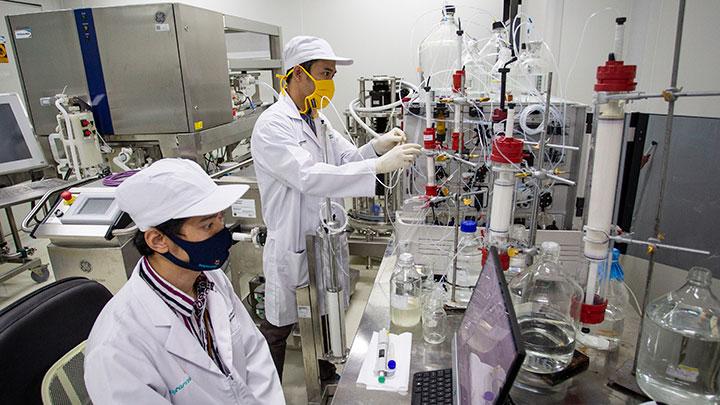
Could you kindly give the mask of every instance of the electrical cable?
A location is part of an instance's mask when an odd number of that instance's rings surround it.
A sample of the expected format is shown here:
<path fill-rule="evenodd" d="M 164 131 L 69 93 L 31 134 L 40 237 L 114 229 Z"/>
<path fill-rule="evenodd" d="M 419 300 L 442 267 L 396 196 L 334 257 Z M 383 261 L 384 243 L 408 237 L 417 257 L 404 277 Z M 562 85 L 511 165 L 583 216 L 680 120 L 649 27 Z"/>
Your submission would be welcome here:
<path fill-rule="evenodd" d="M 108 176 L 103 178 L 102 182 L 103 186 L 110 187 L 116 187 L 120 185 L 123 181 L 141 171 L 137 169 L 136 170 L 132 170 L 119 173 L 112 174 Z"/>

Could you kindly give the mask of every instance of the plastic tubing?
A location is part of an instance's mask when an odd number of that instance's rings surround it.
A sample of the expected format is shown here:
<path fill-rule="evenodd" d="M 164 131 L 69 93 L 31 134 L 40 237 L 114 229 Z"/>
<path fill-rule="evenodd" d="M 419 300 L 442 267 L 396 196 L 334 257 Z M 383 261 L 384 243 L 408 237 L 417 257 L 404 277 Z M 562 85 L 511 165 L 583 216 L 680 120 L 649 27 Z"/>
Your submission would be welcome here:
<path fill-rule="evenodd" d="M 276 100 L 279 100 L 280 96 L 278 92 L 270 85 L 261 80 L 258 80 L 259 82 L 269 88 L 273 93 Z"/>
<path fill-rule="evenodd" d="M 354 108 L 354 106 L 358 103 L 360 99 L 356 98 L 352 100 L 349 106 L 349 113 L 355 120 L 366 132 L 370 134 L 375 138 L 379 138 L 381 136 L 365 123 L 357 114 Z"/>
<path fill-rule="evenodd" d="M 533 129 L 528 127 L 527 122 L 530 114 L 536 112 L 544 112 L 544 106 L 540 104 L 533 104 L 524 108 L 520 114 L 518 118 L 518 122 L 520 126 L 525 133 L 529 135 L 536 135 L 542 133 L 544 129 L 545 124 L 544 119 L 538 127 Z M 552 108 L 550 109 L 554 120 L 559 120 L 558 113 Z"/>
<path fill-rule="evenodd" d="M 387 104 L 382 106 L 374 107 L 363 107 L 356 103 L 355 104 L 351 103 L 350 108 L 354 109 L 357 112 L 379 112 L 395 108 L 401 106 L 403 102 L 402 99 L 400 99 L 390 104 Z M 406 86 L 412 90 L 416 93 L 419 92 L 418 87 L 406 81 L 400 80 L 399 83 Z"/>
<path fill-rule="evenodd" d="M 348 216 L 347 212 L 343 206 L 339 203 L 331 200 L 331 205 L 339 209 L 343 214 L 343 222 L 341 226 L 337 228 L 331 228 L 329 227 L 325 217 L 326 211 L 326 202 L 322 202 L 320 205 L 319 215 L 320 217 L 321 223 L 327 230 L 328 234 L 333 235 L 341 233 L 347 228 L 348 224 Z M 329 210 L 332 211 L 332 209 Z"/>

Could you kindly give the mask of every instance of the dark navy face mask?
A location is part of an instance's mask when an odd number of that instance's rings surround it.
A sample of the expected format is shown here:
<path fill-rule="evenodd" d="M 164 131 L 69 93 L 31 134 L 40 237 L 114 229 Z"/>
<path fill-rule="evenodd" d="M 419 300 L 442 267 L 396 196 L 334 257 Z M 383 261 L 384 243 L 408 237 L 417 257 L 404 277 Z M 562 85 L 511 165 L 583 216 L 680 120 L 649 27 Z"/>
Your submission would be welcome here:
<path fill-rule="evenodd" d="M 231 231 L 224 227 L 221 231 L 206 240 L 198 242 L 190 242 L 173 235 L 167 235 L 171 240 L 188 254 L 189 258 L 188 262 L 179 259 L 168 251 L 162 254 L 164 257 L 176 265 L 194 271 L 204 271 L 215 270 L 221 267 L 229 257 L 229 250 L 233 243 Z"/>

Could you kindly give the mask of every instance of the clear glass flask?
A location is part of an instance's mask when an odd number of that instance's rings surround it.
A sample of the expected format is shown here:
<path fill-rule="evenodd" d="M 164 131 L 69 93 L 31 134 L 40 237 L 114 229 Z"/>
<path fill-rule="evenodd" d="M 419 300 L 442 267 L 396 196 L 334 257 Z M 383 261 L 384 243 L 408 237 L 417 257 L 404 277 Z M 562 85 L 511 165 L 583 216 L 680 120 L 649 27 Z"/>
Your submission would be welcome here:
<path fill-rule="evenodd" d="M 522 292 L 522 296 L 516 310 L 519 324 L 527 355 L 522 367 L 527 371 L 543 374 L 555 373 L 567 367 L 571 361 L 575 347 L 576 329 L 578 324 L 583 293 L 581 288 L 574 280 L 563 273 L 558 261 L 545 259 L 530 272 Z M 543 242 L 542 251 L 559 255 L 559 246 L 553 242 Z"/>
<path fill-rule="evenodd" d="M 421 275 L 416 271 L 413 256 L 409 253 L 402 253 L 398 258 L 395 268 L 390 281 L 390 299 L 391 321 L 394 325 L 405 328 L 413 327 L 419 323 L 421 318 L 421 301 L 422 303 Z"/>
<path fill-rule="evenodd" d="M 605 312 L 605 317 L 602 323 L 594 325 L 581 325 L 581 332 L 578 336 L 578 340 L 584 345 L 590 347 L 600 350 L 614 350 L 618 348 L 623 334 L 625 317 L 625 313 L 628 303 L 628 293 L 624 281 L 624 273 L 619 261 L 620 254 L 619 250 L 614 248 L 612 255 L 612 261 L 610 273 L 610 279 L 607 292 L 607 298 L 608 302 Z"/>
<path fill-rule="evenodd" d="M 687 282 L 679 289 L 671 292 L 651 302 L 645 312 L 636 376 L 638 384 L 644 392 L 654 400 L 671 404 L 720 404 L 720 302 L 711 290 L 712 274 L 707 268 L 693 267 L 688 274 Z"/>
<path fill-rule="evenodd" d="M 454 283 L 456 289 L 454 302 L 461 305 L 466 305 L 469 301 L 473 290 L 482 270 L 482 245 L 476 234 L 477 230 L 477 225 L 475 221 L 467 220 L 461 223 L 458 246 L 457 261 L 457 272 L 453 271 L 452 260 L 448 268 L 446 277 L 447 283 L 448 299 L 453 300 L 452 293 L 452 287 Z"/>

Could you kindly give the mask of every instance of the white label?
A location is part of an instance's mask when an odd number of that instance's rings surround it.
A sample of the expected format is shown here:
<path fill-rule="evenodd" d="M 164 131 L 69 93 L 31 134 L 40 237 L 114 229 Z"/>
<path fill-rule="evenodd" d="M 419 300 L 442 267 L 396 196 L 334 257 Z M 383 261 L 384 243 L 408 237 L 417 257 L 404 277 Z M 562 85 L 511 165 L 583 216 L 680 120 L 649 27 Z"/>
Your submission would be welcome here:
<path fill-rule="evenodd" d="M 256 208 L 255 201 L 251 199 L 238 199 L 232 206 L 232 216 L 242 218 L 256 218 Z"/>
<path fill-rule="evenodd" d="M 28 39 L 32 37 L 32 35 L 31 28 L 22 28 L 24 29 L 19 29 L 14 31 L 15 38 L 18 39 Z"/>
<path fill-rule="evenodd" d="M 308 319 L 311 318 L 311 310 L 309 306 L 298 306 L 298 318 L 304 319 Z"/>
<path fill-rule="evenodd" d="M 0 42 L 1 44 L 5 44 L 7 41 L 6 37 L 2 35 L 0 35 Z"/>
<path fill-rule="evenodd" d="M 162 24 L 155 24 L 155 31 L 160 32 L 170 31 L 170 26 L 168 23 L 164 23 Z"/>
<path fill-rule="evenodd" d="M 666 374 L 677 379 L 688 382 L 693 383 L 697 382 L 699 374 L 699 369 L 690 367 L 684 365 L 672 366 L 674 365 L 669 365 L 666 370 Z"/>
<path fill-rule="evenodd" d="M 432 141 L 434 140 L 434 136 L 431 134 L 424 134 L 423 138 L 425 142 L 426 141 Z"/>

